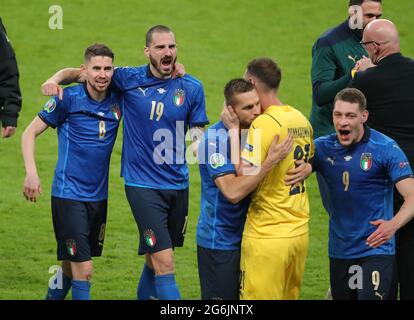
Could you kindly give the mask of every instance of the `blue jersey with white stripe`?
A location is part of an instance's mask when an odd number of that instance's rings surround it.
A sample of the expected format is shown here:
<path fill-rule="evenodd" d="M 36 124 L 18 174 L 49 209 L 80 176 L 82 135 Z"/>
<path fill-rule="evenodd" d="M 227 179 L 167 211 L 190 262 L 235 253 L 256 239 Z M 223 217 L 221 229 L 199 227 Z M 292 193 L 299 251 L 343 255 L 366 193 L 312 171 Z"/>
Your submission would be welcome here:
<path fill-rule="evenodd" d="M 374 255 L 391 255 L 395 253 L 395 242 L 394 238 L 377 248 L 370 248 L 366 243 L 366 239 L 377 229 L 370 222 L 378 219 L 391 220 L 393 216 L 393 187 L 395 183 L 413 175 L 407 158 L 395 141 L 379 132 L 366 126 L 364 136 L 360 142 L 349 147 L 344 147 L 339 143 L 335 133 L 315 140 L 315 146 L 316 150 L 313 162 L 314 170 L 320 173 L 325 187 L 321 189 L 321 195 L 324 205 L 330 216 L 329 229 L 329 257 L 339 259 L 351 259 Z"/>
<path fill-rule="evenodd" d="M 199 81 L 188 75 L 179 78 L 163 80 L 154 77 L 149 70 L 149 65 L 139 67 L 116 68 L 113 80 L 114 86 L 122 92 L 124 105 L 124 117 L 123 144 L 121 174 L 124 178 L 126 185 L 158 189 L 171 189 L 180 190 L 188 187 L 188 170 L 185 156 L 186 152 L 185 137 L 188 127 L 203 126 L 208 123 L 205 107 L 205 100 L 203 88 Z"/>
<path fill-rule="evenodd" d="M 63 100 L 56 97 L 51 98 L 45 105 L 43 109 L 38 115 L 46 124 L 57 129 L 58 139 L 58 158 L 52 188 L 52 196 L 81 201 L 100 201 L 108 198 L 108 178 L 110 157 L 117 134 L 121 114 L 120 101 L 117 95 L 109 92 L 106 99 L 100 102 L 93 100 L 87 92 L 85 85 L 78 85 L 64 89 Z"/>
<path fill-rule="evenodd" d="M 201 210 L 198 222 L 196 239 L 199 246 L 210 249 L 231 250 L 239 249 L 246 215 L 249 203 L 249 197 L 245 198 L 236 204 L 233 204 L 226 199 L 214 182 L 216 178 L 229 174 L 236 174 L 234 166 L 231 162 L 230 153 L 230 143 L 226 128 L 221 121 L 208 129 L 200 143 L 198 152 L 202 191 L 201 192 Z"/>

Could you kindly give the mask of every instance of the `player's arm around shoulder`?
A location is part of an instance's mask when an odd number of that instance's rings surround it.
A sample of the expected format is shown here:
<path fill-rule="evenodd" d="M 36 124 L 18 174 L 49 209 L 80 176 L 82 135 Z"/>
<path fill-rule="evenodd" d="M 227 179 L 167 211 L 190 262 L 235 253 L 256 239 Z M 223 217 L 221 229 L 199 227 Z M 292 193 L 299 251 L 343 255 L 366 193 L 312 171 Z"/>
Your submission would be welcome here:
<path fill-rule="evenodd" d="M 60 70 L 42 84 L 41 89 L 42 94 L 46 96 L 58 96 L 61 101 L 63 98 L 63 88 L 59 85 L 63 85 L 70 84 L 76 82 L 80 83 L 86 81 L 86 75 L 82 72 L 80 68 L 66 68 Z"/>

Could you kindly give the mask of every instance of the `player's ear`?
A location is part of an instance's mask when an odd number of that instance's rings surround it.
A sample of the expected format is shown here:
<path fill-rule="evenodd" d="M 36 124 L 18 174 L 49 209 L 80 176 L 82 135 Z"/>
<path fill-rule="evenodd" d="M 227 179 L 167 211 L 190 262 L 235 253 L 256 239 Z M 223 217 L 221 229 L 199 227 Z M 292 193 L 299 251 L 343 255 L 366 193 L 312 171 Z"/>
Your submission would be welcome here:
<path fill-rule="evenodd" d="M 145 46 L 144 49 L 144 53 L 147 58 L 149 58 L 149 47 Z"/>
<path fill-rule="evenodd" d="M 364 110 L 363 114 L 362 115 L 363 123 L 365 123 L 367 121 L 369 114 L 368 110 Z"/>
<path fill-rule="evenodd" d="M 85 64 L 81 64 L 80 66 L 81 72 L 87 71 L 86 70 L 86 65 Z"/>

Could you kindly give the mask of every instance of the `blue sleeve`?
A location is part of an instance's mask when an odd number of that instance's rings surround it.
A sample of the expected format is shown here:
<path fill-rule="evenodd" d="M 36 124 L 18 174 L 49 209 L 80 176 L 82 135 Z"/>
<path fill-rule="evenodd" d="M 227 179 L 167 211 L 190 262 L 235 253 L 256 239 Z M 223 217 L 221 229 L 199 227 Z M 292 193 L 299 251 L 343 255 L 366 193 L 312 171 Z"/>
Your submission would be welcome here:
<path fill-rule="evenodd" d="M 209 123 L 209 121 L 206 114 L 206 108 L 205 97 L 203 87 L 200 85 L 196 87 L 193 98 L 191 107 L 189 123 L 190 128 L 193 127 L 202 127 Z"/>
<path fill-rule="evenodd" d="M 201 142 L 199 146 L 199 159 L 204 162 L 199 163 L 201 164 L 205 164 L 209 175 L 213 180 L 219 177 L 227 174 L 236 173 L 234 165 L 231 162 L 230 148 L 229 148 L 227 136 L 227 132 L 223 128 L 223 131 L 226 136 L 223 136 L 223 133 L 218 130 L 216 134 L 209 132 L 205 134 L 204 138 Z"/>
<path fill-rule="evenodd" d="M 55 128 L 60 125 L 66 120 L 68 113 L 68 109 L 65 102 L 67 102 L 69 98 L 67 94 L 66 95 L 64 91 L 63 100 L 61 100 L 56 96 L 49 99 L 45 104 L 42 110 L 37 115 L 48 125 L 53 128 Z"/>
<path fill-rule="evenodd" d="M 402 180 L 408 177 L 412 177 L 413 173 L 407 158 L 405 154 L 395 141 L 388 144 L 386 149 L 384 158 L 386 162 L 386 166 L 388 175 L 394 184 L 401 180 Z"/>

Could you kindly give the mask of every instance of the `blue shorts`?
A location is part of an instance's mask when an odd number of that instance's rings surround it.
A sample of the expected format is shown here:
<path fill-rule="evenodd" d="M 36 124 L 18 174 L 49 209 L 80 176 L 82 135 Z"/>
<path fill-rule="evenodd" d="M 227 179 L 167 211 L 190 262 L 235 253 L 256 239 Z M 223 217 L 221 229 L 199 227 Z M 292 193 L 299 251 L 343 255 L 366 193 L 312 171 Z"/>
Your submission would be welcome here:
<path fill-rule="evenodd" d="M 163 250 L 176 247 L 182 247 L 186 230 L 188 213 L 188 189 L 180 190 L 166 190 L 152 189 L 139 187 L 125 186 L 126 195 L 139 230 L 140 236 L 138 254 L 153 253 Z"/>
<path fill-rule="evenodd" d="M 51 200 L 53 224 L 57 243 L 57 260 L 69 260 L 75 262 L 80 262 L 89 261 L 94 256 L 101 256 L 104 242 L 107 213 L 107 200 L 96 202 L 84 202 L 73 200 L 54 197 L 52 196 Z"/>
<path fill-rule="evenodd" d="M 330 281 L 332 296 L 334 300 L 388 300 L 389 298 L 393 275 L 393 271 L 395 267 L 395 255 L 375 255 L 361 258 L 346 260 L 330 258 Z"/>
<path fill-rule="evenodd" d="M 200 280 L 201 298 L 204 300 L 239 300 L 240 267 L 240 249 L 236 250 L 221 250 L 209 249 L 197 246 L 197 252 L 199 276 Z"/>

